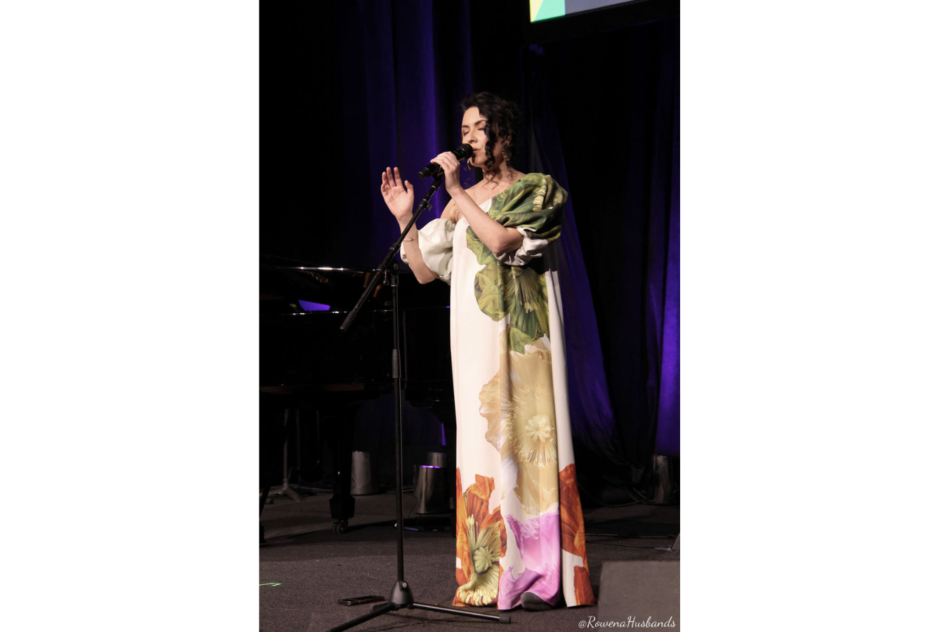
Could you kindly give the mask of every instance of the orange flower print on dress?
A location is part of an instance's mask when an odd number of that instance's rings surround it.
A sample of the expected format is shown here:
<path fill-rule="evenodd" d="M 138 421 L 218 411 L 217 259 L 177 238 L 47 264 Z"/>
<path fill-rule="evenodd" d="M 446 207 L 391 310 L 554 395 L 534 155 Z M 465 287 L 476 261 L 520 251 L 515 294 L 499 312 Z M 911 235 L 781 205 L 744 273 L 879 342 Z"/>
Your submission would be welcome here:
<path fill-rule="evenodd" d="M 593 591 L 588 570 L 584 567 L 578 566 L 574 566 L 574 584 L 576 605 L 596 605 L 596 600 Z"/>
<path fill-rule="evenodd" d="M 459 468 L 457 470 L 457 558 L 461 563 L 455 574 L 459 585 L 452 603 L 457 606 L 470 605 L 479 606 L 495 604 L 497 598 L 501 570 L 500 559 L 506 553 L 506 535 L 499 507 L 489 513 L 489 499 L 495 487 L 493 478 L 476 475 L 475 481 L 463 494 Z"/>
<path fill-rule="evenodd" d="M 591 585 L 586 554 L 586 546 L 583 517 L 577 484 L 574 464 L 569 464 L 559 475 L 560 514 L 562 549 L 581 558 L 582 566 L 574 565 L 575 575 L 574 580 L 576 604 L 568 605 L 596 605 L 596 599 Z"/>
<path fill-rule="evenodd" d="M 469 571 L 470 567 L 469 550 L 466 531 L 464 527 L 467 517 L 466 504 L 462 490 L 460 470 L 458 466 L 456 473 L 456 518 L 457 560 L 460 564 L 456 569 L 456 578 L 458 585 L 463 585 L 469 581 Z"/>

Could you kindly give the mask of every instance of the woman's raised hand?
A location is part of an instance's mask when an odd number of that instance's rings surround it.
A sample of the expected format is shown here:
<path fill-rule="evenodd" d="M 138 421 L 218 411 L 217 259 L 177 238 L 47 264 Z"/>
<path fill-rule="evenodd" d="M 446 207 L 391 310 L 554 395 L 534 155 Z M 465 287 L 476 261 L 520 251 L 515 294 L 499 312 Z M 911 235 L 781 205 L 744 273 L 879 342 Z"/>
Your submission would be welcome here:
<path fill-rule="evenodd" d="M 409 220 L 411 216 L 414 202 L 414 193 L 412 185 L 407 181 L 402 182 L 397 166 L 393 172 L 391 168 L 387 168 L 382 174 L 381 192 L 388 207 L 398 221 Z"/>

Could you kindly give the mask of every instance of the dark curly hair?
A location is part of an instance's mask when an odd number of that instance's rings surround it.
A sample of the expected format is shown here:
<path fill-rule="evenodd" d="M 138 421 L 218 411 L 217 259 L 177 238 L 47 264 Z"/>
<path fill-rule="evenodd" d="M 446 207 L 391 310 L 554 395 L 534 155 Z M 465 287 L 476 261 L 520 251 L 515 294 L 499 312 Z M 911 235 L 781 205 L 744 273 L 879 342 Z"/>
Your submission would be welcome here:
<path fill-rule="evenodd" d="M 503 140 L 507 165 L 509 165 L 521 134 L 522 119 L 520 109 L 515 102 L 503 99 L 489 92 L 469 93 L 461 102 L 462 112 L 477 106 L 482 117 L 487 118 L 484 130 L 487 140 L 484 148 L 486 159 L 483 166 L 484 177 L 489 178 L 495 177 L 493 170 L 495 163 L 493 148 L 499 139 Z"/>

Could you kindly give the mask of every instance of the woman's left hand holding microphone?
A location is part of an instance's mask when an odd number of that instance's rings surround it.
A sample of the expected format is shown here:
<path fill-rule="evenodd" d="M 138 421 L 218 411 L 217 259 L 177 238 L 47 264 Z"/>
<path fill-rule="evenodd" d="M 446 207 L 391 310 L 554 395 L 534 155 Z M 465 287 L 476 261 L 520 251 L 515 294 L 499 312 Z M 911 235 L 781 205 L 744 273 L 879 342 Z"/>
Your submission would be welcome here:
<path fill-rule="evenodd" d="M 454 153 L 450 152 L 443 152 L 429 162 L 439 165 L 442 169 L 445 175 L 445 182 L 444 180 L 445 189 L 452 198 L 458 193 L 464 191 L 459 181 L 459 176 L 460 163 Z"/>

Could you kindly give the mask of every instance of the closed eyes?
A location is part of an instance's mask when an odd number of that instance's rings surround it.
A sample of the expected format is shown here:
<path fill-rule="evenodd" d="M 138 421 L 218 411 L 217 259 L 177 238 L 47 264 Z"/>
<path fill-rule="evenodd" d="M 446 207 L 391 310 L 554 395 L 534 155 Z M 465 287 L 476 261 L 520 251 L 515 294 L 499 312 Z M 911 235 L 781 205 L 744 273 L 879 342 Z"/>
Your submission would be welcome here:
<path fill-rule="evenodd" d="M 469 134 L 469 130 L 467 130 L 463 132 L 463 135 L 464 137 L 468 135 Z M 478 129 L 485 129 L 482 127 Z"/>

